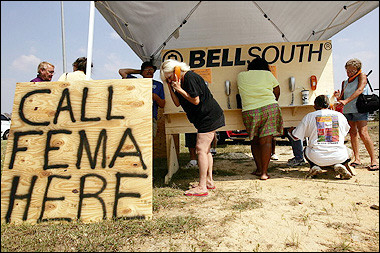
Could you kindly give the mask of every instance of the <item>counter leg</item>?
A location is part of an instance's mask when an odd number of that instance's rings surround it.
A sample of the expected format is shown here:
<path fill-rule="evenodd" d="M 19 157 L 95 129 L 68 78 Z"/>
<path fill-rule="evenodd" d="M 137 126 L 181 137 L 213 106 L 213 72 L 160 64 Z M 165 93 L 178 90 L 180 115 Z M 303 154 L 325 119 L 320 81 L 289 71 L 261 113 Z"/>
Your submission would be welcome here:
<path fill-rule="evenodd" d="M 175 143 L 173 135 L 166 135 L 167 156 L 167 161 L 168 173 L 165 177 L 165 184 L 168 184 L 170 181 L 173 175 L 177 172 L 179 168 L 179 164 L 177 154 Z"/>

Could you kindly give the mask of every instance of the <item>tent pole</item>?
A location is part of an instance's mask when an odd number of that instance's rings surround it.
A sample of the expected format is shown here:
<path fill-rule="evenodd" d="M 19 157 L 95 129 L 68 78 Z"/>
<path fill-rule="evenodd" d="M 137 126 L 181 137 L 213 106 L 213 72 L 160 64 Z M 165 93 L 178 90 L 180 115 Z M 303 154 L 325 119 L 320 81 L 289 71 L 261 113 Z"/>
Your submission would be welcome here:
<path fill-rule="evenodd" d="M 62 45 L 63 63 L 63 71 L 64 73 L 67 72 L 66 65 L 66 59 L 65 42 L 65 36 L 64 19 L 64 12 L 63 1 L 61 1 L 61 25 L 62 41 Z"/>
<path fill-rule="evenodd" d="M 95 8 L 94 1 L 90 1 L 90 6 L 89 25 L 88 44 L 87 53 L 87 57 L 86 76 L 86 80 L 90 80 L 91 76 L 92 54 L 93 40 L 94 22 L 94 10 Z"/>

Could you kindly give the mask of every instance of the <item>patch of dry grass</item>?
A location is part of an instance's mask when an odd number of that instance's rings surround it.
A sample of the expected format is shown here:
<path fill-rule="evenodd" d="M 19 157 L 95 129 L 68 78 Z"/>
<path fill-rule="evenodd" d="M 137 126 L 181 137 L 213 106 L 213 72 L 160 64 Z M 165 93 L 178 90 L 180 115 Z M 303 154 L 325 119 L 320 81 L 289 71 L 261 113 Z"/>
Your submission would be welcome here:
<path fill-rule="evenodd" d="M 314 180 L 305 181 L 300 175 L 305 172 L 296 169 L 282 168 L 280 163 L 276 163 L 271 172 L 277 176 L 267 182 L 263 182 L 250 175 L 241 180 L 241 172 L 237 169 L 251 167 L 254 162 L 248 158 L 227 159 L 227 166 L 215 168 L 214 173 L 218 179 L 217 189 L 212 191 L 208 198 L 188 198 L 183 195 L 183 190 L 188 188 L 189 182 L 198 181 L 198 170 L 179 170 L 173 177 L 169 186 L 163 183 L 166 172 L 166 160 L 154 160 L 153 199 L 153 218 L 149 220 L 110 220 L 88 224 L 77 222 L 52 222 L 34 225 L 26 223 L 19 225 L 1 224 L 1 252 L 17 252 L 52 251 L 69 252 L 73 251 L 94 252 L 111 251 L 115 252 L 136 251 L 274 251 L 305 251 L 306 240 L 314 236 L 315 242 L 309 241 L 309 246 L 317 244 L 320 251 L 364 251 L 379 252 L 379 232 L 371 230 L 361 231 L 362 220 L 356 217 L 357 213 L 364 210 L 364 204 L 358 206 L 347 200 L 345 214 L 353 217 L 356 221 L 344 222 L 332 219 L 334 214 L 343 210 L 331 196 L 340 188 L 365 187 L 350 181 L 345 186 L 341 183 L 331 185 L 332 179 L 320 181 Z M 215 157 L 216 164 L 225 159 L 221 156 L 228 153 L 241 154 L 251 153 L 249 145 L 227 145 L 218 146 L 218 153 Z M 307 183 L 320 186 L 309 198 L 302 196 L 284 195 L 301 186 Z M 282 234 L 281 240 L 269 241 L 270 233 L 276 234 L 282 222 L 289 224 L 287 232 Z M 188 162 L 189 154 L 181 139 L 181 153 L 179 157 L 180 167 Z M 264 232 L 266 240 L 254 240 L 266 230 L 265 224 L 276 218 L 278 223 L 268 233 Z M 317 239 L 321 228 L 335 235 L 331 240 Z M 375 147 L 378 151 L 378 121 L 376 127 L 369 123 L 369 129 L 376 134 Z M 1 170 L 2 172 L 6 141 L 1 142 Z M 273 182 L 280 182 L 287 181 L 279 191 L 275 185 L 269 186 Z M 244 237 L 245 230 L 239 230 L 239 226 L 246 228 L 253 227 Z M 236 231 L 235 242 L 232 238 L 234 234 L 224 235 L 232 230 Z M 282 194 L 285 198 L 275 197 Z M 235 185 L 243 185 L 240 189 Z M 257 223 L 265 219 L 265 223 Z M 229 182 L 224 184 L 223 179 Z M 318 205 L 314 202 L 323 203 Z M 251 216 L 252 220 L 247 219 Z"/>

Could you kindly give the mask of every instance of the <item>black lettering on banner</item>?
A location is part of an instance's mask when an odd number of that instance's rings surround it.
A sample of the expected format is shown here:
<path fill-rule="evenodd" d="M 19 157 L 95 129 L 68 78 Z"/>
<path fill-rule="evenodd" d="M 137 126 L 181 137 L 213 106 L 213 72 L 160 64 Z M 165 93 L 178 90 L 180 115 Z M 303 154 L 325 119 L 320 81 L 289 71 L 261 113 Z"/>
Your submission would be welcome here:
<path fill-rule="evenodd" d="M 263 54 L 262 58 L 266 60 L 269 63 L 267 64 L 272 64 L 276 62 L 278 60 L 279 56 L 279 49 L 275 46 L 272 45 L 267 47 L 263 50 L 262 56 Z M 271 61 L 268 60 L 266 56 L 267 51 L 271 49 L 274 49 L 275 53 L 275 56 L 273 60 Z"/>
<path fill-rule="evenodd" d="M 58 218 L 42 219 L 44 214 L 46 202 L 49 201 L 62 201 L 66 198 L 64 197 L 52 198 L 47 196 L 50 185 L 54 177 L 55 178 L 65 179 L 67 180 L 71 178 L 71 176 L 52 175 L 48 177 L 48 181 L 46 187 L 42 204 L 40 216 L 37 221 L 37 223 L 49 221 L 57 221 L 61 220 L 70 221 L 73 219 L 66 217 Z"/>
<path fill-rule="evenodd" d="M 19 111 L 19 116 L 22 121 L 30 125 L 38 126 L 39 125 L 46 126 L 50 124 L 50 122 L 49 121 L 43 122 L 33 122 L 27 119 L 24 114 L 23 110 L 24 108 L 24 104 L 27 98 L 31 96 L 32 95 L 40 93 L 46 93 L 50 94 L 52 90 L 48 89 L 42 89 L 40 90 L 36 90 L 29 92 L 23 96 L 20 102 Z"/>
<path fill-rule="evenodd" d="M 229 49 L 227 48 L 225 49 L 223 49 L 222 58 L 222 66 L 233 66 L 233 61 L 228 61 L 229 51 Z"/>
<path fill-rule="evenodd" d="M 82 176 L 80 179 L 80 192 L 78 210 L 77 218 L 80 219 L 82 210 L 83 199 L 88 198 L 94 198 L 98 199 L 102 206 L 103 216 L 103 220 L 107 219 L 106 218 L 106 208 L 104 200 L 100 197 L 99 198 L 99 194 L 103 192 L 107 185 L 107 183 L 106 179 L 99 175 L 95 174 L 89 174 Z M 101 188 L 98 192 L 94 193 L 84 193 L 85 186 L 85 182 L 87 177 L 95 177 L 100 179 L 103 183 L 102 187 Z"/>
<path fill-rule="evenodd" d="M 82 122 L 93 121 L 100 121 L 100 117 L 90 118 L 85 117 L 86 102 L 88 93 L 88 89 L 86 86 L 83 90 L 82 100 L 81 109 L 81 120 Z"/>
<path fill-rule="evenodd" d="M 208 51 L 207 58 L 207 62 L 206 67 L 219 67 L 220 65 L 220 63 L 218 62 L 214 62 L 214 60 L 219 60 L 220 56 L 214 54 L 220 54 L 221 50 L 219 49 L 211 49 L 209 50 Z"/>
<path fill-rule="evenodd" d="M 57 108 L 54 119 L 54 124 L 57 124 L 57 120 L 61 111 L 66 110 L 68 110 L 70 114 L 71 120 L 72 122 L 76 122 L 72 109 L 69 90 L 68 88 L 65 88 L 63 91 L 58 105 Z M 66 97 L 67 103 L 67 105 L 63 107 L 62 108 L 63 101 Z"/>
<path fill-rule="evenodd" d="M 121 173 L 117 172 L 116 175 L 117 180 L 116 185 L 115 194 L 115 198 L 113 212 L 113 219 L 120 218 L 118 217 L 117 216 L 117 208 L 119 199 L 124 197 L 141 198 L 141 194 L 139 193 L 126 193 L 120 192 L 120 184 L 121 178 L 127 177 L 131 177 L 148 178 L 148 175 L 146 174 L 139 174 L 125 173 Z"/>
<path fill-rule="evenodd" d="M 57 134 L 70 134 L 73 132 L 69 130 L 50 130 L 49 132 L 48 130 L 47 137 L 45 150 L 44 157 L 44 164 L 43 169 L 45 170 L 49 169 L 66 168 L 70 165 L 66 164 L 63 164 L 49 165 L 48 156 L 49 151 L 53 150 L 57 150 L 60 148 L 58 147 L 51 147 L 50 144 L 52 135 Z"/>
<path fill-rule="evenodd" d="M 256 50 L 261 51 L 261 48 L 256 46 L 251 47 L 248 51 L 248 54 L 253 57 L 256 58 L 260 57 L 261 59 L 260 55 L 256 54 L 253 53 L 252 50 Z"/>
<path fill-rule="evenodd" d="M 310 47 L 308 60 L 310 63 L 311 59 L 313 53 L 318 53 L 318 61 L 321 61 L 322 55 L 323 44 L 321 43 L 320 42 L 320 46 L 319 50 L 315 51 L 313 51 L 313 44 L 310 44 Z"/>
<path fill-rule="evenodd" d="M 10 223 L 10 220 L 12 213 L 15 201 L 15 199 L 26 199 L 27 201 L 25 208 L 24 214 L 22 219 L 25 221 L 27 220 L 28 211 L 30 206 L 33 189 L 35 185 L 35 183 L 38 177 L 37 176 L 33 176 L 31 180 L 31 185 L 30 185 L 28 193 L 23 195 L 16 195 L 17 190 L 20 178 L 20 176 L 17 176 L 13 177 L 10 195 L 9 200 L 9 204 L 7 213 L 5 217 L 5 219 L 6 223 Z"/>
<path fill-rule="evenodd" d="M 139 147 L 132 133 L 132 129 L 131 128 L 127 128 L 124 133 L 121 139 L 118 147 L 109 165 L 109 168 L 112 168 L 114 165 L 117 157 L 132 156 L 138 156 L 140 159 L 143 169 L 146 170 L 147 168 L 146 164 L 144 163 L 142 155 Z M 128 135 L 133 143 L 133 144 L 137 151 L 138 152 L 120 152 L 127 137 Z"/>
<path fill-rule="evenodd" d="M 108 89 L 108 94 L 109 92 L 108 99 L 108 103 L 106 119 L 108 120 L 117 119 L 124 119 L 124 116 L 113 116 L 111 115 L 112 107 L 113 91 L 113 86 L 109 86 Z"/>
<path fill-rule="evenodd" d="M 303 59 L 304 46 L 305 47 L 310 45 L 307 44 L 301 44 L 296 46 L 301 48 L 300 51 L 299 62 L 301 63 Z"/>
<path fill-rule="evenodd" d="M 243 49 L 239 48 L 236 48 L 235 55 L 235 66 L 241 65 L 245 65 L 245 61 L 242 61 L 241 58 L 241 50 Z"/>
<path fill-rule="evenodd" d="M 281 48 L 281 57 L 280 59 L 282 63 L 288 63 L 292 61 L 294 57 L 295 47 L 295 45 L 292 45 L 291 54 L 289 58 L 289 60 L 284 60 L 285 51 L 285 47 L 284 44 Z"/>
<path fill-rule="evenodd" d="M 78 148 L 76 168 L 78 169 L 82 168 L 80 167 L 83 151 L 83 146 L 85 147 L 88 158 L 92 169 L 95 169 L 97 162 L 97 158 L 100 147 L 102 141 L 103 139 L 103 147 L 102 152 L 103 156 L 102 163 L 102 168 L 106 168 L 106 149 L 107 137 L 107 133 L 105 129 L 102 129 L 99 135 L 96 148 L 95 151 L 94 158 L 92 159 L 90 146 L 87 138 L 85 130 L 83 130 L 79 131 L 80 141 L 79 147 Z"/>
<path fill-rule="evenodd" d="M 204 58 L 206 55 L 206 53 L 204 51 L 200 50 L 196 50 L 194 51 L 190 51 L 190 55 L 189 64 L 190 68 L 199 68 L 205 65 L 205 61 Z M 197 62 L 199 63 L 196 63 Z"/>
<path fill-rule="evenodd" d="M 26 151 L 27 149 L 26 147 L 18 148 L 18 143 L 19 139 L 21 136 L 34 135 L 42 135 L 43 133 L 43 131 L 32 131 L 20 132 L 16 131 L 18 132 L 14 132 L 14 138 L 12 151 L 10 163 L 8 169 L 13 169 L 13 167 L 15 160 L 16 153 L 20 151 Z"/>

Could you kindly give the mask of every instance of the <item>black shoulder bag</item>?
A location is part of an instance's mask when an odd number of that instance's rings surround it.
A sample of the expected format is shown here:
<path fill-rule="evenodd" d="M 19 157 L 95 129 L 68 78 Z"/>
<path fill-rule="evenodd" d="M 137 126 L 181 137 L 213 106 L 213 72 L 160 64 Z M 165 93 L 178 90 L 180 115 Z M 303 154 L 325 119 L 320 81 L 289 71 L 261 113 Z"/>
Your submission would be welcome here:
<path fill-rule="evenodd" d="M 370 95 L 364 95 L 363 93 L 358 96 L 356 104 L 357 109 L 359 113 L 365 113 L 369 112 L 372 113 L 377 110 L 379 109 L 379 99 L 378 95 L 374 94 L 370 83 L 368 79 L 368 76 L 372 73 L 372 69 L 367 75 L 367 83 L 369 86 L 371 90 L 372 94 Z"/>

